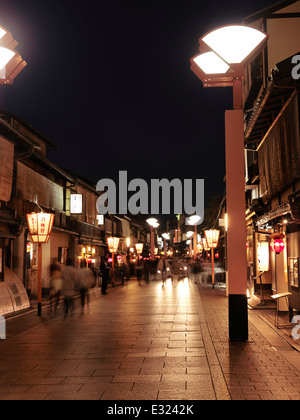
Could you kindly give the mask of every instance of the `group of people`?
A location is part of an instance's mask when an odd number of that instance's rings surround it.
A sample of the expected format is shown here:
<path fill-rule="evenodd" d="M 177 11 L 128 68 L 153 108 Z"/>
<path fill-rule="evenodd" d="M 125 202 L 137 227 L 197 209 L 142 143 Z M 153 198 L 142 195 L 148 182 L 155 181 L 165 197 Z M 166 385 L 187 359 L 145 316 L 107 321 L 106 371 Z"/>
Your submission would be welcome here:
<path fill-rule="evenodd" d="M 77 293 L 80 293 L 81 305 L 82 312 L 84 312 L 85 305 L 89 302 L 89 296 L 87 292 L 93 283 L 93 276 L 90 270 L 83 265 L 77 269 L 73 266 L 72 262 L 69 258 L 64 266 L 60 264 L 57 259 L 54 259 L 50 266 L 50 277 L 51 281 L 50 300 L 50 311 L 53 312 L 53 305 L 55 313 L 58 309 L 61 298 L 64 298 L 65 311 L 65 315 L 74 311 L 74 298 Z"/>

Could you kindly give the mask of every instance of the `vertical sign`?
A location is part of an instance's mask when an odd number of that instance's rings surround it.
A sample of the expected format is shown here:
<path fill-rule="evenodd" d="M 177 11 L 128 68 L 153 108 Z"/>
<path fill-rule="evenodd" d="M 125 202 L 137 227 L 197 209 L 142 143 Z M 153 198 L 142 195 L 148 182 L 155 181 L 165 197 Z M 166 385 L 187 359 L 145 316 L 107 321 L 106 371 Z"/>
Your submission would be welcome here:
<path fill-rule="evenodd" d="M 70 201 L 70 213 L 73 214 L 82 214 L 82 194 L 71 194 Z"/>

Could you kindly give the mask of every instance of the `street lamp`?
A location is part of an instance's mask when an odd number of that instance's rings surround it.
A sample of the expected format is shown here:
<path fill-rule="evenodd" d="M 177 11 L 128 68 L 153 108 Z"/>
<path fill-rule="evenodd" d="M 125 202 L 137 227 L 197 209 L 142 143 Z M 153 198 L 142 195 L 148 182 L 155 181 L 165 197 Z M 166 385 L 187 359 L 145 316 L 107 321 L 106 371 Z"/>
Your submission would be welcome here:
<path fill-rule="evenodd" d="M 54 221 L 55 215 L 46 213 L 42 211 L 39 213 L 33 213 L 27 214 L 27 219 L 30 235 L 33 243 L 38 243 L 38 316 L 41 316 L 42 312 L 42 244 L 48 242 L 50 238 Z"/>
<path fill-rule="evenodd" d="M 107 240 L 109 251 L 112 255 L 112 284 L 113 288 L 115 285 L 115 281 L 114 283 L 115 278 L 114 271 L 114 262 L 115 264 L 114 258 L 114 254 L 117 252 L 119 245 L 120 238 L 116 237 L 108 237 Z"/>
<path fill-rule="evenodd" d="M 242 86 L 243 82 L 245 65 L 261 52 L 265 46 L 269 36 L 262 31 L 243 25 L 227 25 L 212 31 L 199 39 L 201 53 L 191 59 L 191 69 L 203 83 L 204 87 L 214 87 L 229 86 L 233 87 L 233 110 L 226 111 L 225 116 L 226 170 L 226 193 L 228 220 L 227 246 L 229 309 L 229 340 L 247 341 L 248 336 L 247 285 L 247 262 L 245 245 L 246 239 L 245 212 L 245 182 L 244 149 L 243 108 Z"/>
<path fill-rule="evenodd" d="M 215 281 L 214 272 L 214 250 L 218 245 L 220 231 L 218 230 L 206 230 L 204 231 L 206 240 L 208 246 L 211 250 L 212 262 L 212 288 L 214 288 Z"/>
<path fill-rule="evenodd" d="M 159 225 L 158 220 L 154 218 L 149 218 L 148 220 L 147 218 L 147 222 L 150 226 L 151 232 L 151 259 L 153 262 L 155 258 L 154 253 L 154 234 L 153 229 L 158 227 Z"/>
<path fill-rule="evenodd" d="M 18 53 L 14 49 L 18 44 L 13 38 L 10 32 L 5 29 L 4 27 L 0 26 L 0 84 L 12 84 L 14 79 L 26 65 L 26 63 Z"/>
<path fill-rule="evenodd" d="M 193 215 L 189 217 L 188 222 L 189 225 L 194 225 L 195 227 L 194 231 L 193 246 L 193 257 L 195 261 L 197 257 L 197 226 L 199 222 L 201 219 L 201 217 L 197 215 Z"/>

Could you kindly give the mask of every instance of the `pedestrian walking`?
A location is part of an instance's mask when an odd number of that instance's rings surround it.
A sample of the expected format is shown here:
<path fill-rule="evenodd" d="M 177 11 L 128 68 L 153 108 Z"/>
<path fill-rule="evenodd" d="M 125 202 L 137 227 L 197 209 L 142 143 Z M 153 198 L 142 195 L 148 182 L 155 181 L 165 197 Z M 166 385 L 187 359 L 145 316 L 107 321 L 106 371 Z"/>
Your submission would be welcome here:
<path fill-rule="evenodd" d="M 125 278 L 127 266 L 126 265 L 123 261 L 120 267 L 120 271 L 121 285 L 125 285 Z"/>
<path fill-rule="evenodd" d="M 140 261 L 138 261 L 136 269 L 136 273 L 138 281 L 139 286 L 140 284 L 143 272 L 143 267 Z"/>
<path fill-rule="evenodd" d="M 54 310 L 56 313 L 59 308 L 59 304 L 62 288 L 61 267 L 61 266 L 56 258 L 55 257 L 50 265 L 50 312 L 53 312 L 53 301 L 54 303 Z"/>
<path fill-rule="evenodd" d="M 177 258 L 175 258 L 172 264 L 172 280 L 173 284 L 175 284 L 175 280 L 177 280 L 177 282 L 181 273 L 181 271 L 179 263 Z"/>
<path fill-rule="evenodd" d="M 91 287 L 93 283 L 93 275 L 90 269 L 87 268 L 85 263 L 81 263 L 81 268 L 77 271 L 76 282 L 77 280 L 76 288 L 79 292 L 80 293 L 81 305 L 82 313 L 84 313 L 85 306 L 86 302 L 89 306 L 89 294 L 88 292 Z"/>
<path fill-rule="evenodd" d="M 110 268 L 104 259 L 104 258 L 101 259 L 100 270 L 100 274 L 102 278 L 101 291 L 101 292 L 103 295 L 107 294 L 107 290 L 106 292 L 108 282 L 110 275 Z"/>
<path fill-rule="evenodd" d="M 65 304 L 65 314 L 66 316 L 69 312 L 72 313 L 74 312 L 74 304 L 75 286 L 77 282 L 76 280 L 77 274 L 76 270 L 73 265 L 71 259 L 68 259 L 65 268 L 64 266 L 61 273 L 62 277 L 62 292 L 64 296 Z"/>

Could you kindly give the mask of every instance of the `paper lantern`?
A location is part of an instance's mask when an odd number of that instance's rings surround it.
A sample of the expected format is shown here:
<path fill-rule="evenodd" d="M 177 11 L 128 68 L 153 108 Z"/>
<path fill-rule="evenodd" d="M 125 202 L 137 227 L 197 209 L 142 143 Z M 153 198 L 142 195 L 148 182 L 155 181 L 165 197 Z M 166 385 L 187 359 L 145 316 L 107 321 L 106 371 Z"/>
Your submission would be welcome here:
<path fill-rule="evenodd" d="M 54 221 L 55 214 L 41 212 L 39 213 L 35 213 L 27 214 L 27 220 L 31 238 L 34 243 L 46 243 L 49 241 Z"/>
<path fill-rule="evenodd" d="M 272 250 L 277 254 L 279 254 L 284 250 L 285 246 L 285 240 L 284 242 L 285 235 L 281 233 L 275 233 L 271 235 L 270 234 L 271 241 L 270 245 Z"/>
<path fill-rule="evenodd" d="M 140 254 L 143 252 L 143 248 L 144 244 L 140 243 L 136 244 L 135 243 L 136 251 L 139 255 Z"/>
<path fill-rule="evenodd" d="M 204 232 L 205 234 L 207 245 L 210 249 L 216 248 L 218 245 L 219 238 L 220 232 L 219 230 L 205 230 Z"/>
<path fill-rule="evenodd" d="M 114 253 L 117 252 L 119 244 L 120 238 L 114 237 L 110 237 L 106 239 L 108 240 L 107 241 L 109 250 L 110 253 Z"/>

